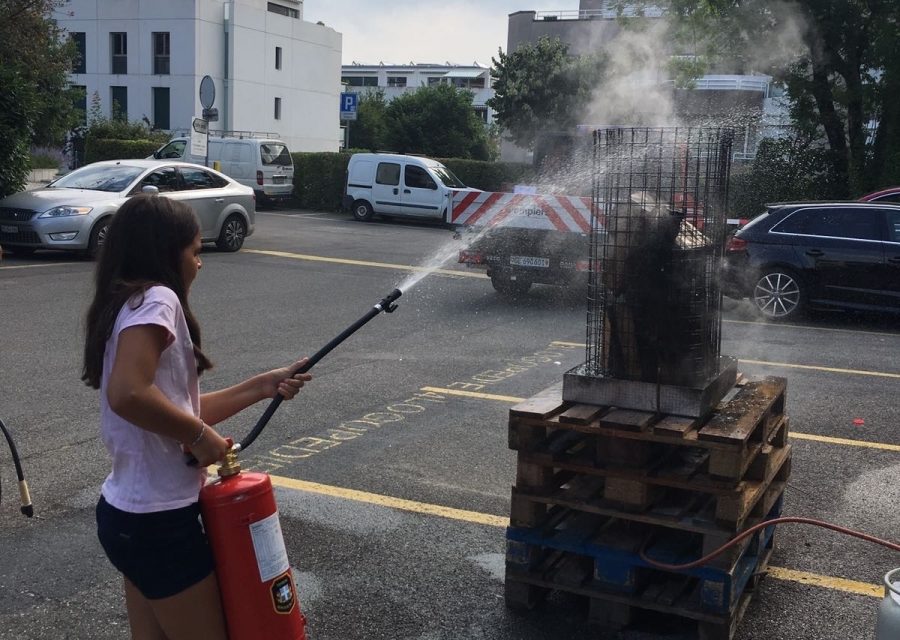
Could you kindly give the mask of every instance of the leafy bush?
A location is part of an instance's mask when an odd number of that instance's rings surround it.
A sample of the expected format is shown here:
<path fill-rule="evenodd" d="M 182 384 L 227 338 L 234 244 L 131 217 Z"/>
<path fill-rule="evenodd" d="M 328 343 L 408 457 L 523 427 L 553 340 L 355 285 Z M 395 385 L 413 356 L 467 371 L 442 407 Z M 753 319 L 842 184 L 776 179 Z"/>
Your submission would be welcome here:
<path fill-rule="evenodd" d="M 454 158 L 446 158 L 438 160 L 451 170 L 462 182 L 468 186 L 486 191 L 500 191 L 511 188 L 513 184 L 530 184 L 534 182 L 535 176 L 534 170 L 530 164 L 492 162 Z"/>
<path fill-rule="evenodd" d="M 738 217 L 752 217 L 765 210 L 766 203 L 807 200 L 825 200 L 841 198 L 843 185 L 830 168 L 834 166 L 828 156 L 831 152 L 824 148 L 815 146 L 796 138 L 766 139 L 760 143 L 756 157 L 748 171 L 738 171 L 732 176 L 730 198 L 731 213 Z"/>
<path fill-rule="evenodd" d="M 32 150 L 30 157 L 30 165 L 31 169 L 57 169 L 63 164 L 63 160 L 58 153 L 54 154 L 49 152 Z"/>
<path fill-rule="evenodd" d="M 312 210 L 337 211 L 341 209 L 345 185 L 345 177 L 350 154 L 345 152 L 299 152 L 292 154 L 294 165 L 294 192 L 300 208 Z"/>
<path fill-rule="evenodd" d="M 312 210 L 337 211 L 341 209 L 345 188 L 346 172 L 350 157 L 357 149 L 343 152 L 300 152 L 292 154 L 294 165 L 294 192 L 300 208 Z M 473 160 L 451 158 L 440 160 L 468 186 L 488 191 L 498 191 L 517 183 L 530 183 L 534 178 L 531 165 L 508 163 L 497 163 Z"/>
<path fill-rule="evenodd" d="M 105 139 L 88 136 L 85 141 L 85 162 L 90 163 L 104 160 L 127 159 L 139 159 L 149 157 L 160 145 L 157 141 L 142 139 L 133 140 L 119 139 Z"/>

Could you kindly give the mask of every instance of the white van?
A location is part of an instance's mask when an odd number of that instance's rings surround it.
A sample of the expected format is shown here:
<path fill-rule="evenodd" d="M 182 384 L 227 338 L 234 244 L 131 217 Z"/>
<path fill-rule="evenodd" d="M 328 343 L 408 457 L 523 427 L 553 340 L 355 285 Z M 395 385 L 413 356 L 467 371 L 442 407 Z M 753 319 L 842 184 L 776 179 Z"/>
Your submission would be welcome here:
<path fill-rule="evenodd" d="M 209 166 L 214 167 L 218 161 L 218 170 L 240 183 L 253 189 L 259 204 L 288 199 L 293 195 L 293 161 L 287 146 L 283 141 L 273 138 L 242 137 L 224 132 L 211 132 L 208 141 L 208 152 Z M 206 164 L 206 157 L 193 156 L 190 152 L 190 137 L 175 137 L 151 156 L 157 159 L 176 159 L 202 165 Z"/>
<path fill-rule="evenodd" d="M 358 153 L 352 155 L 348 165 L 344 205 L 358 221 L 369 221 L 377 214 L 414 217 L 423 219 L 444 220 L 455 190 L 470 190 L 447 167 L 435 160 L 419 156 L 379 153 Z"/>

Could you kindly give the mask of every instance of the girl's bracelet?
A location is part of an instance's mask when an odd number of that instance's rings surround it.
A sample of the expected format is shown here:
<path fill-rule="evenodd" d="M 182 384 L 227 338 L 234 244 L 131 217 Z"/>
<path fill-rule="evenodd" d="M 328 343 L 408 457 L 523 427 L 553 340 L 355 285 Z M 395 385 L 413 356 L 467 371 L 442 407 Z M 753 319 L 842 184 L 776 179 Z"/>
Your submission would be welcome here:
<path fill-rule="evenodd" d="M 208 427 L 205 422 L 201 418 L 201 429 L 195 439 L 188 446 L 192 448 L 199 444 L 205 434 Z"/>

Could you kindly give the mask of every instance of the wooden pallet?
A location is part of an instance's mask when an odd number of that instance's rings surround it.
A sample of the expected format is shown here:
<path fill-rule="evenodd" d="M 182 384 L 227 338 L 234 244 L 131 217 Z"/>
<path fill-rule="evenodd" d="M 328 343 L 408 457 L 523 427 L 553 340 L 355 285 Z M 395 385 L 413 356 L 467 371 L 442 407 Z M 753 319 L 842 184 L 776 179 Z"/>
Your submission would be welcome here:
<path fill-rule="evenodd" d="M 746 478 L 729 489 L 713 481 L 705 483 L 698 477 L 694 483 L 644 475 L 634 471 L 625 472 L 583 467 L 570 463 L 563 464 L 526 455 L 527 463 L 520 462 L 516 486 L 512 488 L 510 520 L 514 527 L 540 527 L 554 507 L 559 507 L 575 511 L 615 517 L 679 530 L 729 535 L 742 530 L 748 519 L 768 510 L 781 493 L 791 472 L 792 446 L 788 444 L 782 447 L 767 445 L 762 448 Z"/>
<path fill-rule="evenodd" d="M 704 420 L 660 415 L 647 412 L 562 402 L 560 384 L 554 385 L 510 410 L 509 429 L 509 445 L 512 450 L 530 453 L 552 453 L 566 448 L 578 433 L 598 437 L 598 456 L 610 463 L 622 466 L 638 466 L 662 452 L 678 447 L 688 447 L 707 451 L 709 456 L 706 469 L 709 475 L 736 482 L 741 480 L 765 444 L 779 445 L 787 436 L 783 430 L 786 382 L 784 378 L 770 377 L 761 381 L 745 383 L 736 387 L 713 414 Z"/>
<path fill-rule="evenodd" d="M 590 579 L 589 569 L 585 561 L 574 556 L 563 558 L 548 566 L 544 572 L 525 573 L 507 570 L 505 586 L 506 605 L 514 609 L 531 609 L 540 605 L 550 592 L 559 591 L 586 597 L 589 601 L 589 621 L 606 629 L 617 630 L 629 626 L 643 610 L 663 613 L 669 620 L 672 616 L 694 623 L 697 637 L 703 640 L 732 640 L 737 627 L 761 578 L 765 574 L 772 551 L 765 551 L 745 584 L 742 592 L 730 609 L 722 613 L 716 613 L 706 610 L 700 601 L 701 587 L 697 579 L 689 576 L 671 575 L 667 579 L 651 583 L 633 593 L 618 593 L 597 588 Z"/>
<path fill-rule="evenodd" d="M 534 607 L 548 592 L 557 590 L 588 597 L 592 620 L 612 629 L 629 623 L 636 611 L 648 610 L 695 621 L 698 635 L 705 640 L 731 640 L 760 575 L 764 573 L 774 546 L 774 526 L 753 535 L 702 567 L 685 571 L 664 571 L 643 559 L 641 554 L 667 564 L 682 564 L 706 555 L 754 524 L 780 515 L 793 452 L 788 440 L 790 424 L 785 412 L 786 382 L 782 377 L 749 382 L 741 378 L 710 415 L 699 419 L 561 401 L 561 383 L 512 408 L 509 417 L 509 447 L 517 452 L 517 476 L 512 495 L 507 554 L 506 600 L 511 607 Z"/>
<path fill-rule="evenodd" d="M 541 573 L 546 565 L 571 556 L 591 561 L 593 565 L 593 585 L 604 590 L 632 594 L 652 583 L 665 581 L 667 570 L 655 567 L 641 556 L 663 563 L 676 565 L 694 561 L 712 551 L 709 540 L 701 534 L 675 531 L 622 519 L 568 511 L 560 514 L 542 527 L 533 528 L 509 527 L 507 531 L 507 571 L 523 573 Z M 746 538 L 729 551 L 705 566 L 673 572 L 700 580 L 700 601 L 705 610 L 723 613 L 733 608 L 760 559 L 773 545 L 774 526 Z M 780 516 L 783 503 L 780 495 L 770 509 L 756 521 L 767 520 Z M 717 538 L 716 548 L 724 543 Z"/>

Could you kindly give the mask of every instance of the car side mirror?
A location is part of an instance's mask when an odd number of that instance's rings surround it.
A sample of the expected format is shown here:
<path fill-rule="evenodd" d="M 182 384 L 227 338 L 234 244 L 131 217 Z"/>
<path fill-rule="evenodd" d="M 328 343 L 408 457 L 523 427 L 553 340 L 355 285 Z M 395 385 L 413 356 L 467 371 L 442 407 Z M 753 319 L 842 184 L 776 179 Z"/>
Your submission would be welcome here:
<path fill-rule="evenodd" d="M 438 187 L 436 183 L 432 183 L 430 186 L 430 189 L 433 190 L 438 190 Z"/>
<path fill-rule="evenodd" d="M 146 194 L 157 195 L 159 194 L 159 190 L 157 186 L 151 185 L 146 185 L 142 187 L 141 192 Z"/>

